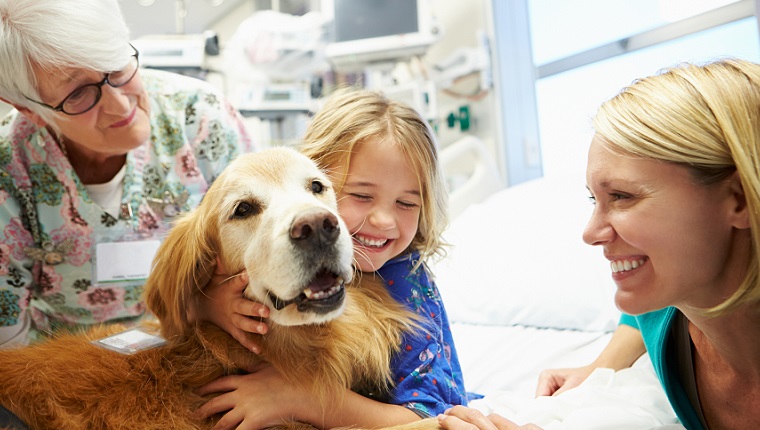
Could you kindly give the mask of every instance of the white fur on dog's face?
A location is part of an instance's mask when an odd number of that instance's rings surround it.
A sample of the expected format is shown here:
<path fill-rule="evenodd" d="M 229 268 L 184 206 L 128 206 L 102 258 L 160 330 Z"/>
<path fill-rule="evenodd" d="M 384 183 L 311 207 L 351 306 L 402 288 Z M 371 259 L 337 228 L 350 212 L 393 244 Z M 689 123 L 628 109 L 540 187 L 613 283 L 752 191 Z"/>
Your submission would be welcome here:
<path fill-rule="evenodd" d="M 218 220 L 221 257 L 227 268 L 245 268 L 250 280 L 245 293 L 250 299 L 267 305 L 270 309 L 270 320 L 281 325 L 297 325 L 323 322 L 336 317 L 341 313 L 345 304 L 343 283 L 348 283 L 353 276 L 352 259 L 353 253 L 351 239 L 343 222 L 337 214 L 336 196 L 329 179 L 311 160 L 294 150 L 279 148 L 240 157 L 230 165 L 215 183 L 216 193 L 222 193 Z"/>

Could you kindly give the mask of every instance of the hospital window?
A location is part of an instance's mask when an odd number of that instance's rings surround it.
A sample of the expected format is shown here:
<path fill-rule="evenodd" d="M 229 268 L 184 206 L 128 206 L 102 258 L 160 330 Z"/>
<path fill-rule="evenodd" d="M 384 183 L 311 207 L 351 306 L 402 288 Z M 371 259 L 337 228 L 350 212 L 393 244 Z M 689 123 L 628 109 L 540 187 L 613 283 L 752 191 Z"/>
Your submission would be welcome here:
<path fill-rule="evenodd" d="M 543 176 L 561 175 L 584 185 L 586 154 L 592 137 L 591 118 L 598 106 L 636 78 L 653 74 L 663 68 L 683 62 L 702 62 L 721 57 L 735 57 L 760 62 L 760 40 L 754 0 L 526 0 L 530 28 L 528 40 L 534 69 L 535 112 L 540 146 L 540 169 Z M 512 185 L 529 179 L 536 171 L 525 170 L 521 176 L 519 171 L 508 176 Z M 506 156 L 524 149 L 513 147 L 522 143 L 507 140 Z M 506 117 L 504 123 L 514 123 L 514 119 Z M 495 16 L 496 26 L 500 18 Z"/>

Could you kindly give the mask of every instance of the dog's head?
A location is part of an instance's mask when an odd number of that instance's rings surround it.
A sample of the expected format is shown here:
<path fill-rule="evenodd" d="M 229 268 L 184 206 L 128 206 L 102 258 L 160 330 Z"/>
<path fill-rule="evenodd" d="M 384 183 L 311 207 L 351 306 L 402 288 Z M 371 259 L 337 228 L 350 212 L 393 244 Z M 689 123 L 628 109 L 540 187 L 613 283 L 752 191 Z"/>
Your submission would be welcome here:
<path fill-rule="evenodd" d="M 171 230 L 159 249 L 145 289 L 145 302 L 161 321 L 165 335 L 179 334 L 188 327 L 187 309 L 195 294 L 200 294 L 211 278 L 218 257 L 229 272 L 247 271 L 249 283 L 245 293 L 248 298 L 267 305 L 271 310 L 270 321 L 282 325 L 298 325 L 324 322 L 337 316 L 344 310 L 345 284 L 351 280 L 353 251 L 350 237 L 344 224 L 337 214 L 336 195 L 328 178 L 310 159 L 292 149 L 275 148 L 252 154 L 242 155 L 230 164 L 214 182 L 197 208 L 180 218 Z"/>

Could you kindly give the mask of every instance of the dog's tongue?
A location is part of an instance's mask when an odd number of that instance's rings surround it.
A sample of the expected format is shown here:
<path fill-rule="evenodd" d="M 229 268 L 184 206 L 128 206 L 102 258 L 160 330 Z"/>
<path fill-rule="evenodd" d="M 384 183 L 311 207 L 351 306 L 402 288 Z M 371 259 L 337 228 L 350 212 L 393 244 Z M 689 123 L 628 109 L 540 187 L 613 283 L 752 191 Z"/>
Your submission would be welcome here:
<path fill-rule="evenodd" d="M 317 292 L 326 290 L 334 286 L 336 277 L 331 273 L 327 271 L 321 271 L 309 284 L 307 288 L 316 293 Z"/>

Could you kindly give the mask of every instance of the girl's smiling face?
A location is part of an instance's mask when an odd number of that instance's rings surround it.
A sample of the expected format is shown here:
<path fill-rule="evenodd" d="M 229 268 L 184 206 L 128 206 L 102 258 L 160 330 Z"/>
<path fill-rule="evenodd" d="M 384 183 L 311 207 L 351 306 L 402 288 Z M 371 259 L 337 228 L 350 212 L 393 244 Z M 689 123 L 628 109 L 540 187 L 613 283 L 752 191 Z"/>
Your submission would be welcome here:
<path fill-rule="evenodd" d="M 606 148 L 603 141 L 595 137 L 588 152 L 587 185 L 595 205 L 593 214 L 584 232 L 584 240 L 587 244 L 603 246 L 606 259 L 610 260 L 612 276 L 617 286 L 616 303 L 621 310 L 630 314 L 640 314 L 668 306 L 705 308 L 719 304 L 737 288 L 745 275 L 749 253 L 749 233 L 743 194 L 736 175 L 713 185 L 698 185 L 687 167 L 657 161 L 615 154 Z"/>
<path fill-rule="evenodd" d="M 407 158 L 396 143 L 375 138 L 356 144 L 352 153 L 345 183 L 338 192 L 338 205 L 339 211 L 353 237 L 355 265 L 362 271 L 369 272 L 377 270 L 388 261 L 404 252 L 408 247 L 417 233 L 422 201 L 418 178 Z M 330 166 L 330 171 L 343 172 L 342 166 Z M 334 183 L 341 183 L 340 179 L 333 178 Z"/>

